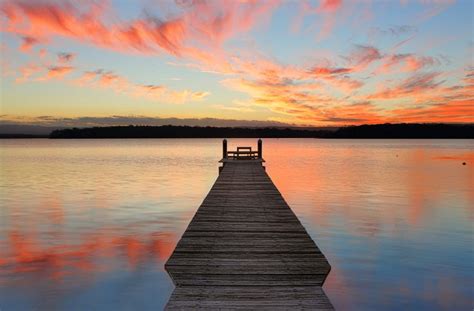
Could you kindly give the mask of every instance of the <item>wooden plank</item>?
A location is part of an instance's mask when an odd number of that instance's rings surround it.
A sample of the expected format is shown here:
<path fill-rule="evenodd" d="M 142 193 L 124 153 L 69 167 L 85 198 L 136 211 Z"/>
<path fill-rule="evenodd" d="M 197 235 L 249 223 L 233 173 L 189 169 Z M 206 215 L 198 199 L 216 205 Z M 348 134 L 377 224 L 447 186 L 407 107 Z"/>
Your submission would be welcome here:
<path fill-rule="evenodd" d="M 320 310 L 333 310 L 332 306 L 328 299 L 321 288 L 313 286 L 303 287 L 280 287 L 272 286 L 264 287 L 260 286 L 244 287 L 220 286 L 202 286 L 200 287 L 181 287 L 176 289 L 173 293 L 167 305 L 168 309 L 198 309 L 213 310 L 222 309 L 269 310 L 299 310 L 303 309 Z"/>
<path fill-rule="evenodd" d="M 310 275 L 316 275 L 321 274 L 325 275 L 328 271 L 327 267 L 323 261 L 310 263 L 306 262 L 291 263 L 281 262 L 261 264 L 244 263 L 223 265 L 218 262 L 214 262 L 204 265 L 186 263 L 181 265 L 179 264 L 167 265 L 168 270 L 173 266 L 174 270 L 179 270 L 181 274 L 191 274 L 196 275 L 200 274 L 211 275 L 236 275 L 240 276 L 245 275 L 262 275 L 266 274 L 282 276 L 285 275 L 295 275 L 299 274 Z"/>
<path fill-rule="evenodd" d="M 185 258 L 190 260 L 201 259 L 214 259 L 218 261 L 222 259 L 249 260 L 275 260 L 279 259 L 289 261 L 287 260 L 300 261 L 311 261 L 318 260 L 322 257 L 325 261 L 325 256 L 320 253 L 316 252 L 310 253 L 285 253 L 284 256 L 275 256 L 275 253 L 260 253 L 256 252 L 250 253 L 215 253 L 209 252 L 205 253 L 201 253 L 198 255 L 187 252 L 174 252 L 168 261 L 172 261 L 175 258 Z M 165 266 L 169 264 L 167 262 Z"/>
<path fill-rule="evenodd" d="M 197 246 L 184 245 L 180 244 L 179 249 L 175 252 L 184 253 L 194 253 L 197 255 L 201 253 L 261 253 L 274 254 L 275 256 L 279 255 L 283 256 L 283 254 L 290 253 L 297 253 L 299 254 L 316 253 L 320 250 L 309 248 L 307 244 L 305 247 L 287 245 L 282 245 L 277 248 L 274 246 L 268 246 L 250 245 L 246 247 L 244 246 L 223 246 L 212 248 L 207 248 L 199 245 Z"/>
<path fill-rule="evenodd" d="M 283 198 L 263 168 L 262 161 L 226 160 L 218 178 L 199 208 L 165 266 L 173 281 L 177 286 L 167 306 L 168 309 L 260 309 L 265 310 L 294 309 L 309 309 L 332 310 L 332 306 L 321 288 L 330 270 L 330 265 Z"/>
<path fill-rule="evenodd" d="M 248 238 L 252 239 L 263 238 L 288 238 L 309 237 L 305 232 L 207 232 L 191 231 L 187 231 L 183 234 L 182 238 L 193 237 L 208 237 L 237 238 L 235 239 L 242 238 Z"/>
<path fill-rule="evenodd" d="M 254 274 L 202 274 L 185 272 L 187 273 L 169 272 L 170 277 L 181 286 L 322 286 L 327 274 L 330 271 L 321 270 L 321 274 L 266 274 L 262 273 Z"/>
<path fill-rule="evenodd" d="M 293 260 L 274 256 L 263 258 L 247 258 L 249 257 L 239 258 L 232 257 L 224 258 L 216 258 L 208 254 L 210 256 L 194 258 L 196 256 L 187 256 L 185 252 L 182 256 L 175 256 L 170 258 L 167 263 L 167 267 L 174 265 L 177 266 L 192 266 L 197 265 L 212 266 L 223 266 L 232 265 L 239 266 L 244 265 L 248 266 L 271 265 L 285 265 L 289 266 L 298 265 L 312 267 L 315 265 L 325 264 L 324 257 L 316 257 L 309 262 L 306 257 L 298 257 Z"/>

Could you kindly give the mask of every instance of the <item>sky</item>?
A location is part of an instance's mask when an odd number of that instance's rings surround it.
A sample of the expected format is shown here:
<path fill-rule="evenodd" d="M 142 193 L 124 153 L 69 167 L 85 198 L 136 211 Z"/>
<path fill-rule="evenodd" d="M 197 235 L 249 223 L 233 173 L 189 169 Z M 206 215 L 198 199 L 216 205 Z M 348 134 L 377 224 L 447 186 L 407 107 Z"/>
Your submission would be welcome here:
<path fill-rule="evenodd" d="M 393 122 L 440 122 L 459 123 L 474 122 L 474 1 L 384 0 L 259 1 L 247 0 L 220 1 L 178 0 L 104 1 L 0 0 L 1 68 L 1 93 L 0 122 L 8 123 L 52 125 L 100 125 L 151 122 L 165 118 L 219 120 L 242 120 L 250 124 L 285 124 L 319 126 L 336 126 Z"/>

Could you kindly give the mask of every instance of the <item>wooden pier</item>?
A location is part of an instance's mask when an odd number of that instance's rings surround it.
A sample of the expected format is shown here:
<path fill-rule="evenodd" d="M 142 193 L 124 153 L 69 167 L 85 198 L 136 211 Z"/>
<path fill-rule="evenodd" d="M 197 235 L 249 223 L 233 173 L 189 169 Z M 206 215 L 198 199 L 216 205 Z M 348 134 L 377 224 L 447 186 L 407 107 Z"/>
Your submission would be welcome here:
<path fill-rule="evenodd" d="M 248 147 L 240 148 L 236 151 L 227 151 L 227 144 L 224 139 L 222 166 L 217 180 L 199 208 L 165 266 L 176 287 L 167 304 L 167 310 L 198 309 L 212 309 L 283 310 L 292 309 L 333 310 L 332 305 L 322 290 L 322 286 L 330 270 L 329 263 L 299 221 L 265 171 L 263 164 L 261 139 L 259 140 L 258 151 L 254 152 Z"/>

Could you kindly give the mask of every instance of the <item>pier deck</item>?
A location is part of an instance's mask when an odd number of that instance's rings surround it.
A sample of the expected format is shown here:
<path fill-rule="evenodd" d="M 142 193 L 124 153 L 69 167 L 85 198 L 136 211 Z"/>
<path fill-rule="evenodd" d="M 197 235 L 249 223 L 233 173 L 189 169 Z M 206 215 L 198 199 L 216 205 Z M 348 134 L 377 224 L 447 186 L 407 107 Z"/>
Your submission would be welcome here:
<path fill-rule="evenodd" d="M 176 287 L 167 305 L 168 310 L 194 308 L 217 309 L 307 309 L 332 310 L 332 306 L 321 288 L 330 270 L 329 263 L 299 221 L 265 171 L 261 161 L 231 160 L 224 162 L 224 166 L 211 190 L 199 208 L 165 266 Z"/>

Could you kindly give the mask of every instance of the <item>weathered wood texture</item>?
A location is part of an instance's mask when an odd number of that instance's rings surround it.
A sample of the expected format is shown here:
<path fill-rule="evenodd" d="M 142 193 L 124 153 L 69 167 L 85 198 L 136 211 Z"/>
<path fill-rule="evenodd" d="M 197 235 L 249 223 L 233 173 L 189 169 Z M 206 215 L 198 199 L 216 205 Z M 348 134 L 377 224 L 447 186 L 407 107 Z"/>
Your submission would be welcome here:
<path fill-rule="evenodd" d="M 333 310 L 332 306 L 321 287 L 307 286 L 293 287 L 271 286 L 253 286 L 249 287 L 221 286 L 178 286 L 173 293 L 167 306 L 169 310 L 197 309 L 210 310 L 216 309 L 223 310 L 299 310 L 303 309 L 314 310 Z"/>
<path fill-rule="evenodd" d="M 330 270 L 330 266 L 326 259 L 287 204 L 265 171 L 261 162 L 245 161 L 227 162 L 209 193 L 196 213 L 165 266 L 173 281 L 177 287 L 168 302 L 167 309 L 193 309 L 197 308 L 214 309 L 302 309 L 307 308 L 325 310 L 333 308 L 321 288 Z"/>

